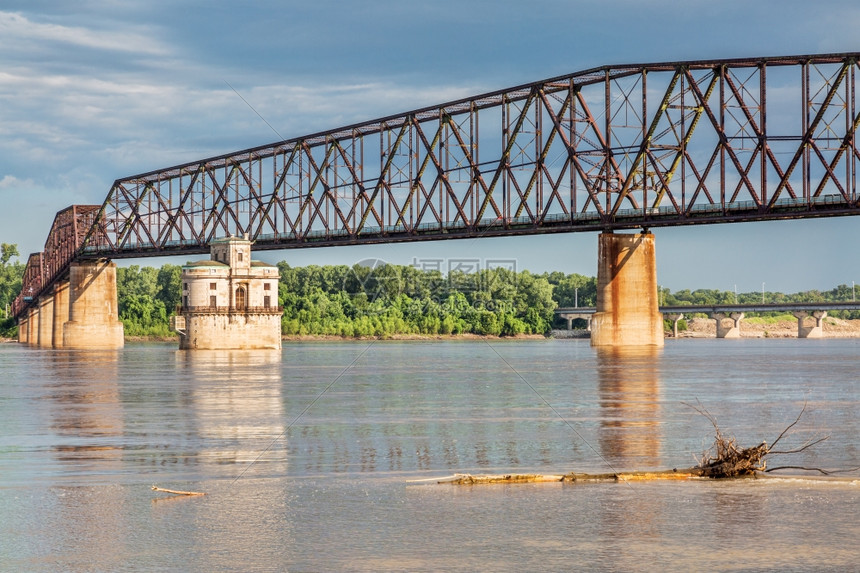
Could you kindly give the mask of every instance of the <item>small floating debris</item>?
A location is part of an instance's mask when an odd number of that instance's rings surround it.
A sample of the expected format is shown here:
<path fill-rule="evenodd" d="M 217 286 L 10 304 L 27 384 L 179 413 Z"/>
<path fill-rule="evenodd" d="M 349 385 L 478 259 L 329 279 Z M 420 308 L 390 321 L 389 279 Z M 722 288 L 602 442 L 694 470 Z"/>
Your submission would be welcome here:
<path fill-rule="evenodd" d="M 150 488 L 154 491 L 162 492 L 176 495 L 193 496 L 203 496 L 207 494 L 204 492 L 182 491 L 163 488 L 158 487 L 154 485 Z"/>

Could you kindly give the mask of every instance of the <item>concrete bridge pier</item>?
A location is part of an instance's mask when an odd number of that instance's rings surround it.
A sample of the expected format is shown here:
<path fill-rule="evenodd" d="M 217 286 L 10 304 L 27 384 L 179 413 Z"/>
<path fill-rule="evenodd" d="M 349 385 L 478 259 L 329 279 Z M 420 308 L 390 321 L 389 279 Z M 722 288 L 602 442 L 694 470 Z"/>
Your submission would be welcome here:
<path fill-rule="evenodd" d="M 39 297 L 38 302 L 38 321 L 37 330 L 38 334 L 35 344 L 41 348 L 53 348 L 53 327 L 54 305 L 54 300 L 53 293 Z"/>
<path fill-rule="evenodd" d="M 29 322 L 28 317 L 21 317 L 18 322 L 18 342 L 23 344 L 27 344 L 29 342 L 28 338 L 28 334 Z"/>
<path fill-rule="evenodd" d="M 798 319 L 798 338 L 820 338 L 824 337 L 823 328 L 823 321 L 827 315 L 827 311 L 814 311 L 810 313 L 807 311 L 797 311 L 792 314 Z M 815 324 L 811 326 L 805 326 L 805 317 L 812 316 L 815 320 Z"/>
<path fill-rule="evenodd" d="M 673 322 L 673 336 L 676 340 L 678 337 L 678 322 L 684 318 L 684 315 L 681 313 L 669 313 L 664 315 L 665 318 Z"/>
<path fill-rule="evenodd" d="M 37 306 L 33 306 L 28 310 L 27 327 L 27 344 L 32 345 L 38 345 L 38 331 L 39 311 Z"/>
<path fill-rule="evenodd" d="M 116 264 L 107 260 L 72 263 L 70 269 L 69 292 L 69 320 L 63 324 L 62 347 L 80 349 L 115 349 L 124 347 L 123 326 L 118 319 L 117 299 Z"/>
<path fill-rule="evenodd" d="M 732 313 L 712 313 L 710 317 L 716 320 L 716 334 L 717 338 L 740 338 L 739 324 L 744 317 L 744 312 L 734 312 Z M 723 322 L 727 319 L 731 320 L 731 322 L 727 327 Z"/>
<path fill-rule="evenodd" d="M 576 319 L 583 319 L 587 321 L 587 326 L 586 328 L 589 333 L 592 329 L 592 313 L 564 313 L 559 315 L 561 318 L 566 319 L 567 323 L 567 330 L 572 330 L 572 321 Z"/>
<path fill-rule="evenodd" d="M 52 339 L 54 348 L 63 348 L 63 329 L 64 325 L 69 319 L 69 282 L 65 281 L 60 281 L 54 285 L 53 302 Z"/>
<path fill-rule="evenodd" d="M 656 260 L 654 236 L 647 232 L 639 234 L 615 234 L 607 231 L 599 236 L 598 253 L 597 300 L 596 311 L 592 319 L 591 345 L 596 347 L 663 346 L 664 342 L 662 315 L 659 311 L 656 271 Z"/>

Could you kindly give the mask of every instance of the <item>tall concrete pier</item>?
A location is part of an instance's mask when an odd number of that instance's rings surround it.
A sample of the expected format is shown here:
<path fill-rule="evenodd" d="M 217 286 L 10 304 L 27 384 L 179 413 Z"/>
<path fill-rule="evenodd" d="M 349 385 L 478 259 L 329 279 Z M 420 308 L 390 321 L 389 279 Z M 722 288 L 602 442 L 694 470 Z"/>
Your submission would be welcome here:
<path fill-rule="evenodd" d="M 105 260 L 72 263 L 70 268 L 69 295 L 69 320 L 63 324 L 62 346 L 66 348 L 85 349 L 115 349 L 124 347 L 123 324 L 118 321 L 116 267 L 115 263 Z"/>
<path fill-rule="evenodd" d="M 54 306 L 54 299 L 53 294 L 39 297 L 38 306 L 39 311 L 38 315 L 37 338 L 36 345 L 43 348 L 53 348 L 53 328 Z"/>
<path fill-rule="evenodd" d="M 596 311 L 592 319 L 591 345 L 599 347 L 663 346 L 664 342 L 662 315 L 659 311 L 659 303 L 656 276 L 656 258 L 654 237 L 651 233 L 631 234 L 602 233 L 599 237 L 598 252 L 597 298 Z"/>
<path fill-rule="evenodd" d="M 28 334 L 29 326 L 29 322 L 28 317 L 25 316 L 19 319 L 18 326 L 18 342 L 24 344 L 29 343 Z"/>
<path fill-rule="evenodd" d="M 69 319 L 69 282 L 65 281 L 60 281 L 54 285 L 53 300 L 53 318 L 52 322 L 53 348 L 63 348 L 63 333 L 64 325 Z"/>
<path fill-rule="evenodd" d="M 38 345 L 38 334 L 39 312 L 38 306 L 34 306 L 30 308 L 27 323 L 27 340 L 29 345 Z"/>

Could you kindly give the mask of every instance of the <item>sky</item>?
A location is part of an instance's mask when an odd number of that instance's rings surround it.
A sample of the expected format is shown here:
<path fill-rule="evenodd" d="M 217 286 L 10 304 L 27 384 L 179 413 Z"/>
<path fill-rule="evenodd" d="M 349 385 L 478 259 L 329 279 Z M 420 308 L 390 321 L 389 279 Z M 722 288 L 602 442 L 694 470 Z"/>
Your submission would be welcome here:
<path fill-rule="evenodd" d="M 56 212 L 72 204 L 101 204 L 116 179 L 299 136 L 602 65 L 860 51 L 860 4 L 851 1 L 765 0 L 648 0 L 426 0 L 300 1 L 80 0 L 76 1 L 2 0 L 0 7 L 0 242 L 17 244 L 22 256 L 41 251 Z M 672 290 L 707 288 L 743 292 L 771 291 L 794 292 L 860 283 L 860 263 L 851 253 L 860 242 L 860 217 L 655 229 L 659 284 Z M 533 272 L 559 271 L 594 276 L 597 271 L 597 233 L 572 233 L 541 236 L 263 252 L 257 258 L 299 266 L 311 264 L 353 264 L 372 257 L 401 265 L 469 258 L 484 266 L 501 259 Z M 119 264 L 161 265 L 169 259 L 143 259 Z"/>

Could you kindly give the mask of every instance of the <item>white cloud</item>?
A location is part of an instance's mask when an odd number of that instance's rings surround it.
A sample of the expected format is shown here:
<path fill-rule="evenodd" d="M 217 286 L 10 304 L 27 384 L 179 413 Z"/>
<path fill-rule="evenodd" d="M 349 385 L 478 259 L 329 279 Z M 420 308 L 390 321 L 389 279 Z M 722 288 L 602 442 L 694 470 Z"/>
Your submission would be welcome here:
<path fill-rule="evenodd" d="M 33 184 L 32 180 L 23 181 L 19 179 L 14 176 L 9 175 L 5 175 L 0 181 L 0 190 L 15 189 L 32 186 Z"/>
<path fill-rule="evenodd" d="M 55 42 L 75 46 L 115 52 L 125 52 L 148 55 L 166 55 L 168 50 L 154 41 L 152 37 L 144 33 L 126 29 L 121 33 L 77 27 L 71 27 L 55 24 L 34 22 L 19 13 L 0 11 L 0 37 L 4 37 L 4 43 L 8 46 L 20 41 Z"/>

